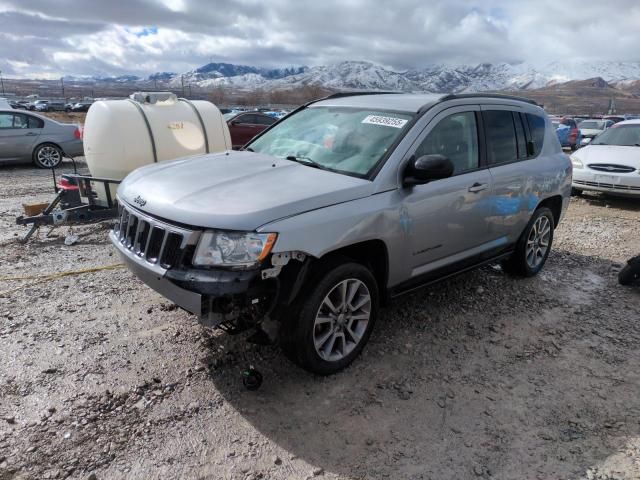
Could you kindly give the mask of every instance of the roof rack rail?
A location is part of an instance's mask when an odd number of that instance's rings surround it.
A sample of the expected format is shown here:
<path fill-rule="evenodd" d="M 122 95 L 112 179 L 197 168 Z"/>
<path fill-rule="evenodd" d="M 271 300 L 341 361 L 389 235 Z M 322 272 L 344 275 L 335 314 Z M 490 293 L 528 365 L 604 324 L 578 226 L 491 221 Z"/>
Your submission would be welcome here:
<path fill-rule="evenodd" d="M 356 92 L 340 92 L 332 94 L 323 98 L 322 100 L 332 99 L 339 98 L 354 96 L 372 95 L 391 94 L 401 94 L 404 92 L 392 91 L 358 91 Z"/>
<path fill-rule="evenodd" d="M 513 100 L 525 102 L 534 105 L 539 106 L 539 104 L 534 100 L 528 98 L 512 95 L 503 94 L 495 93 L 467 93 L 463 94 L 450 94 L 442 97 L 440 101 L 452 100 L 456 99 L 475 98 L 489 97 L 490 98 L 509 100 Z"/>

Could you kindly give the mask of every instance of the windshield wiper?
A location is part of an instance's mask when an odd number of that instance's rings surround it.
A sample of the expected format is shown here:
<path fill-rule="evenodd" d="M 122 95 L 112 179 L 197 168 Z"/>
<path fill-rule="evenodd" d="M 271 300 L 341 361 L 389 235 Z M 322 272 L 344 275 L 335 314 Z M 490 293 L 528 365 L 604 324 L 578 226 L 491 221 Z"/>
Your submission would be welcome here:
<path fill-rule="evenodd" d="M 247 147 L 243 149 L 245 151 L 254 152 L 254 149 L 250 147 Z"/>
<path fill-rule="evenodd" d="M 316 168 L 322 169 L 324 170 L 328 170 L 328 168 L 310 158 L 311 157 L 296 155 L 287 155 L 285 159 Z"/>

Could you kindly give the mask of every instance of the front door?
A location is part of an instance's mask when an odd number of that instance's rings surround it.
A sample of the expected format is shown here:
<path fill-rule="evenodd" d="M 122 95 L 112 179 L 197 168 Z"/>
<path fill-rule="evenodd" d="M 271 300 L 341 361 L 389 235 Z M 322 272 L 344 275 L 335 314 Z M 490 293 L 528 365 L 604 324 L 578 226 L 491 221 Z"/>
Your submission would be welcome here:
<path fill-rule="evenodd" d="M 479 107 L 467 106 L 448 109 L 437 116 L 427 127 L 423 135 L 416 141 L 415 158 L 430 154 L 441 154 L 449 158 L 454 165 L 454 176 L 405 189 L 401 217 L 401 221 L 407 241 L 406 255 L 408 256 L 406 264 L 410 269 L 407 277 L 414 277 L 435 271 L 442 267 L 465 260 L 492 249 L 487 221 L 491 214 L 492 179 L 489 170 L 481 163 L 478 132 Z"/>
<path fill-rule="evenodd" d="M 30 159 L 34 145 L 40 134 L 41 128 L 37 128 L 43 121 L 25 114 L 16 114 L 4 112 L 0 114 L 0 157 L 4 160 L 9 160 Z"/>

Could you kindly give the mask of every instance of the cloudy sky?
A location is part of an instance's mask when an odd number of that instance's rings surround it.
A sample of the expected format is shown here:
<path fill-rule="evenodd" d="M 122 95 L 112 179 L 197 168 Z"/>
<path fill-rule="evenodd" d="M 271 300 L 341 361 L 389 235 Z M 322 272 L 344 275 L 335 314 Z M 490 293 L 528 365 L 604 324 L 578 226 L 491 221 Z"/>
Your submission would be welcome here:
<path fill-rule="evenodd" d="M 529 62 L 537 65 L 566 59 L 640 61 L 640 0 L 430 0 L 176 0 L 0 0 L 0 69 L 6 77 L 56 77 L 62 75 L 115 75 L 127 73 L 145 75 L 160 71 L 183 72 L 212 61 L 274 67 L 329 64 L 344 60 L 368 60 L 396 69 L 414 68 L 433 63 Z"/>

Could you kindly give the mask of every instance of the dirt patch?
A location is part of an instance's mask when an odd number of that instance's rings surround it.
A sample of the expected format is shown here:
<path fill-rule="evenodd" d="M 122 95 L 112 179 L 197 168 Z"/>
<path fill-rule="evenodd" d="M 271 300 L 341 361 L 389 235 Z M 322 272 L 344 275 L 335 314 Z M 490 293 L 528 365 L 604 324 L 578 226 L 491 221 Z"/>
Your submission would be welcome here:
<path fill-rule="evenodd" d="M 513 279 L 493 265 L 397 300 L 384 310 L 365 353 L 347 371 L 328 378 L 314 377 L 289 363 L 276 347 L 256 347 L 245 342 L 245 336 L 229 336 L 200 327 L 193 317 L 173 307 L 123 269 L 101 271 L 29 285 L 0 299 L 0 479 L 87 478 L 301 479 L 586 478 L 632 479 L 640 477 L 640 324 L 640 291 L 618 286 L 615 275 L 625 259 L 640 252 L 640 203 L 595 196 L 573 199 L 567 216 L 556 232 L 555 248 L 543 272 L 533 279 Z M 13 223 L 22 202 L 51 198 L 48 173 L 26 168 L 3 169 L 0 182 L 0 277 L 54 273 L 117 263 L 118 259 L 106 238 L 108 224 L 73 228 L 80 239 L 74 246 L 64 246 L 65 227 L 24 246 L 14 240 L 23 230 Z M 256 393 L 243 390 L 240 371 L 252 364 L 264 374 L 265 384 Z M 29 283 L 0 280 L 0 292 Z"/>

